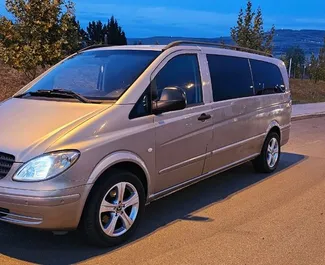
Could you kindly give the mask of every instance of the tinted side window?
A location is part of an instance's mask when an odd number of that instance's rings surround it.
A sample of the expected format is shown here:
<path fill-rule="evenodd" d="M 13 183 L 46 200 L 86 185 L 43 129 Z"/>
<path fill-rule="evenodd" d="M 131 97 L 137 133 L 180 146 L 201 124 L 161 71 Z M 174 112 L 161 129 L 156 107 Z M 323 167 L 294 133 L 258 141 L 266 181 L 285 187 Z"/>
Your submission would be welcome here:
<path fill-rule="evenodd" d="M 160 98 L 163 89 L 167 87 L 178 87 L 184 90 L 186 94 L 187 98 L 187 104 L 189 105 L 198 104 L 202 102 L 202 87 L 199 66 L 197 56 L 188 54 L 189 55 L 180 55 L 170 60 L 158 74 L 152 82 L 152 96 L 155 101 Z"/>
<path fill-rule="evenodd" d="M 280 69 L 274 64 L 256 60 L 250 60 L 251 65 L 253 74 L 254 86 L 256 95 L 261 95 L 279 93 L 285 92 L 285 88 L 283 78 Z"/>
<path fill-rule="evenodd" d="M 246 97 L 253 96 L 252 78 L 248 59 L 237 57 L 218 55 L 207 55 L 208 60 L 213 91 L 214 102 L 230 99 Z"/>

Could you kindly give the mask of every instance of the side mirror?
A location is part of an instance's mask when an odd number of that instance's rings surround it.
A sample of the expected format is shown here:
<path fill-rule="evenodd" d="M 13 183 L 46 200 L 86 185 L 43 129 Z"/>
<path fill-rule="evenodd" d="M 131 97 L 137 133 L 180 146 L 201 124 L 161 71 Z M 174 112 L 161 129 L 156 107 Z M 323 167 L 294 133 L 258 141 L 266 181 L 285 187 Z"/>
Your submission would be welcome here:
<path fill-rule="evenodd" d="M 160 99 L 157 101 L 152 103 L 152 110 L 154 114 L 160 114 L 164 112 L 174 111 L 179 110 L 185 109 L 186 107 L 186 95 L 184 91 L 176 87 L 166 87 L 162 92 Z"/>

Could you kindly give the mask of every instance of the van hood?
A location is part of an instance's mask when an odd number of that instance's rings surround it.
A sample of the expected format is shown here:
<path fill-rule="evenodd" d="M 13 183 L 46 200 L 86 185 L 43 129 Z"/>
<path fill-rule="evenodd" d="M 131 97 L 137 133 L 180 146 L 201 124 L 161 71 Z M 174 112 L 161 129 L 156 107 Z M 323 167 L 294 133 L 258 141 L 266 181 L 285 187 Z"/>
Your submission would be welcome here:
<path fill-rule="evenodd" d="M 17 162 L 24 162 L 45 152 L 48 147 L 57 140 L 68 132 L 95 115 L 111 106 L 107 104 L 90 104 L 70 102 L 64 102 L 41 100 L 12 98 L 4 102 L 0 103 L 0 152 L 11 154 L 15 156 Z"/>

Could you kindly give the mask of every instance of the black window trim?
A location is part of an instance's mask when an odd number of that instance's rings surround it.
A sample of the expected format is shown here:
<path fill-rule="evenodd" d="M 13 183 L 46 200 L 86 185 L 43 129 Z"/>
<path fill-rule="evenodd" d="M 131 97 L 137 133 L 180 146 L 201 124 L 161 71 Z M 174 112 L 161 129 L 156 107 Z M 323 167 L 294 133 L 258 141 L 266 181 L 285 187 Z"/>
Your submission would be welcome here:
<path fill-rule="evenodd" d="M 163 68 L 167 65 L 170 61 L 179 56 L 190 55 L 194 55 L 196 58 L 198 67 L 201 86 L 201 92 L 202 102 L 189 105 L 187 105 L 185 109 L 178 111 L 184 111 L 195 107 L 204 106 L 205 104 L 204 99 L 203 86 L 202 77 L 201 66 L 199 58 L 198 53 L 197 51 L 183 53 L 177 54 L 174 56 L 170 56 L 180 51 L 176 51 L 166 56 L 163 60 L 153 71 L 150 75 L 150 82 L 145 90 L 141 95 L 138 100 L 134 105 L 132 109 L 129 114 L 129 118 L 130 120 L 147 117 L 153 115 L 150 107 L 150 111 L 147 115 L 143 116 L 134 116 L 132 115 L 136 107 L 136 106 L 148 91 L 146 90 L 150 89 L 150 94 L 149 92 L 150 98 L 150 102 L 152 102 L 152 82 Z M 159 71 L 157 70 L 162 65 L 163 63 L 163 65 Z M 164 62 L 167 58 L 167 62 L 165 64 Z M 153 78 L 153 73 L 155 73 L 155 74 Z"/>
<path fill-rule="evenodd" d="M 252 87 L 251 87 L 253 91 L 253 97 L 257 96 L 256 95 L 255 85 L 253 72 L 251 64 L 251 58 L 247 58 L 248 60 L 248 61 L 250 72 L 252 83 Z"/>

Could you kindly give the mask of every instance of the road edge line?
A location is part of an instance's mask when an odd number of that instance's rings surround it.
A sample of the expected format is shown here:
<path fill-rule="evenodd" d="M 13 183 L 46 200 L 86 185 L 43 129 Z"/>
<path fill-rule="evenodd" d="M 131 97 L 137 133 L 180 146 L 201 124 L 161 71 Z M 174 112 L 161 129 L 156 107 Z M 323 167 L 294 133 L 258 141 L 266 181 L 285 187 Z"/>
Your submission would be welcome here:
<path fill-rule="evenodd" d="M 309 114 L 305 115 L 293 116 L 291 119 L 291 121 L 297 121 L 301 120 L 314 118 L 325 117 L 325 113 L 317 113 L 315 114 Z"/>

